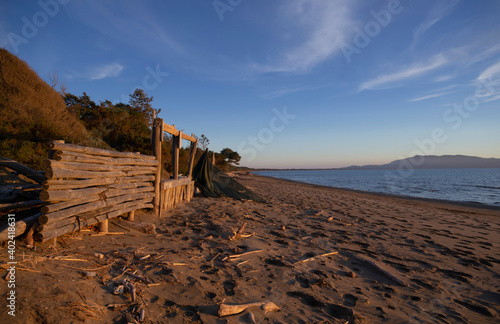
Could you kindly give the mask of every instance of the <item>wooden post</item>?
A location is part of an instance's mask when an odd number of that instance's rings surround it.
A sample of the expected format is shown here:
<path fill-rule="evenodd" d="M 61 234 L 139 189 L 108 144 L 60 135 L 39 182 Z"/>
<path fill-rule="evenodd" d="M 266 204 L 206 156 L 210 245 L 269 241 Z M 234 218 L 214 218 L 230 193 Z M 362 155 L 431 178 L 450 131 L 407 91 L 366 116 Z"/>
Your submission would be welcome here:
<path fill-rule="evenodd" d="M 135 221 L 135 211 L 132 211 L 128 213 L 128 220 L 131 221 Z"/>
<path fill-rule="evenodd" d="M 215 165 L 215 152 L 212 152 L 212 165 Z"/>
<path fill-rule="evenodd" d="M 99 233 L 107 233 L 108 231 L 108 219 L 105 219 L 105 220 L 98 222 L 98 227 Z"/>
<path fill-rule="evenodd" d="M 179 166 L 179 154 L 181 143 L 181 138 L 182 134 L 180 131 L 178 136 L 173 136 L 173 145 L 172 156 L 173 174 L 173 178 L 174 180 L 178 180 Z"/>
<path fill-rule="evenodd" d="M 161 168 L 161 139 L 163 135 L 160 130 L 162 129 L 163 119 L 157 117 L 154 121 L 153 129 L 154 133 L 153 148 L 154 155 L 159 163 L 158 168 L 155 175 L 154 189 L 155 195 L 153 202 L 153 208 L 156 215 L 160 216 L 160 190 Z"/>
<path fill-rule="evenodd" d="M 197 146 L 197 142 L 191 142 L 190 149 L 190 155 L 188 167 L 188 178 L 190 178 L 192 177 L 192 173 Z M 194 134 L 191 135 L 194 137 Z"/>

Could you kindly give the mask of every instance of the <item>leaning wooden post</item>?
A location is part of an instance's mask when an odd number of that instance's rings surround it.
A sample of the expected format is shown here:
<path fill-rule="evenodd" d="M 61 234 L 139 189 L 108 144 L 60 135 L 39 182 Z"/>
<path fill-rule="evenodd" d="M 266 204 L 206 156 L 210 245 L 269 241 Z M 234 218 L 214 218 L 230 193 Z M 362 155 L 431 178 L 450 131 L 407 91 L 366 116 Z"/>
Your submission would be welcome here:
<path fill-rule="evenodd" d="M 153 146 L 153 151 L 154 155 L 159 163 L 155 176 L 154 189 L 155 194 L 153 202 L 153 210 L 156 215 L 160 216 L 160 189 L 161 167 L 161 143 L 163 135 L 161 132 L 163 121 L 164 120 L 160 118 L 156 118 L 154 121 L 153 130 L 154 135 Z"/>
<path fill-rule="evenodd" d="M 190 149 L 190 155 L 188 167 L 188 178 L 190 178 L 192 177 L 192 173 L 197 146 L 197 142 L 191 142 Z M 190 135 L 194 137 L 194 134 Z"/>
<path fill-rule="evenodd" d="M 177 136 L 173 136 L 173 149 L 172 154 L 173 174 L 173 178 L 174 180 L 178 180 L 179 166 L 179 153 L 181 145 L 181 141 L 182 133 L 181 131 Z"/>

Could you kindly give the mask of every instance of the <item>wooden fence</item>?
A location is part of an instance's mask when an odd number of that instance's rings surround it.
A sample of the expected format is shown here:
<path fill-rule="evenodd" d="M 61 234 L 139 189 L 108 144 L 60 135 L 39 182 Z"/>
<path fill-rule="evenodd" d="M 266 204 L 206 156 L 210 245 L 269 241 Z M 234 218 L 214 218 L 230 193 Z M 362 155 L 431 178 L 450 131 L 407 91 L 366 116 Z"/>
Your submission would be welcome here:
<path fill-rule="evenodd" d="M 44 161 L 45 175 L 38 202 L 43 205 L 40 214 L 32 216 L 35 223 L 32 228 L 35 240 L 44 242 L 97 223 L 100 231 L 106 232 L 109 219 L 128 213 L 129 220 L 133 220 L 134 212 L 139 209 L 152 208 L 158 216 L 167 209 L 175 207 L 179 202 L 192 200 L 195 188 L 192 173 L 197 145 L 196 137 L 185 134 L 175 128 L 175 126 L 164 123 L 163 119 L 155 118 L 153 125 L 153 145 L 154 157 L 137 153 L 119 152 L 67 144 L 62 141 L 52 141 L 48 159 Z M 172 154 L 173 174 L 170 180 L 161 180 L 161 143 L 164 139 L 165 132 L 173 136 L 173 149 Z M 179 172 L 179 154 L 182 139 L 191 141 L 188 174 L 181 176 Z M 38 182 L 42 182 L 43 176 Z"/>
<path fill-rule="evenodd" d="M 43 190 L 40 194 L 40 198 L 48 203 L 42 209 L 42 214 L 38 219 L 38 225 L 35 239 L 39 241 L 45 241 L 99 222 L 103 229 L 107 231 L 107 220 L 120 215 L 144 208 L 153 208 L 153 200 L 155 196 L 155 189 L 154 185 L 158 178 L 159 162 L 155 157 L 135 153 L 111 151 L 67 144 L 54 141 L 51 145 L 51 158 L 45 161 L 45 172 L 47 180 L 43 184 Z"/>
<path fill-rule="evenodd" d="M 168 180 L 160 180 L 159 169 L 155 183 L 155 194 L 154 207 L 156 212 L 160 215 L 163 210 L 175 207 L 176 204 L 183 201 L 190 201 L 194 193 L 194 181 L 192 181 L 192 173 L 197 145 L 197 141 L 196 137 L 185 134 L 175 128 L 175 125 L 171 125 L 164 123 L 163 119 L 155 118 L 153 126 L 153 148 L 154 154 L 159 161 L 161 161 L 161 143 L 164 139 L 164 132 L 168 133 L 173 136 L 172 159 L 173 171 L 172 178 Z M 179 152 L 181 147 L 182 139 L 190 141 L 190 154 L 188 168 L 188 174 L 183 177 L 179 176 Z"/>

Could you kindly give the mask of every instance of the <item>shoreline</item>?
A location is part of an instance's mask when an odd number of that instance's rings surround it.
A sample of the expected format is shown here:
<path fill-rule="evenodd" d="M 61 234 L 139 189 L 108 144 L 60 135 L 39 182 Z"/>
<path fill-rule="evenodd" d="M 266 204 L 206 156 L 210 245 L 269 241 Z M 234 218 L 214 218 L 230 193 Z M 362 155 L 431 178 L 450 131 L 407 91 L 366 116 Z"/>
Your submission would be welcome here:
<path fill-rule="evenodd" d="M 500 206 L 492 205 L 485 204 L 477 202 L 465 202 L 431 198 L 419 197 L 414 196 L 400 195 L 378 192 L 367 191 L 355 189 L 346 188 L 323 185 L 294 180 L 275 177 L 257 174 L 250 171 L 253 177 L 254 176 L 269 178 L 279 180 L 307 185 L 324 188 L 357 193 L 377 196 L 391 198 L 406 200 L 412 200 L 432 203 L 452 205 L 470 208 L 485 209 L 489 210 L 500 211 Z"/>

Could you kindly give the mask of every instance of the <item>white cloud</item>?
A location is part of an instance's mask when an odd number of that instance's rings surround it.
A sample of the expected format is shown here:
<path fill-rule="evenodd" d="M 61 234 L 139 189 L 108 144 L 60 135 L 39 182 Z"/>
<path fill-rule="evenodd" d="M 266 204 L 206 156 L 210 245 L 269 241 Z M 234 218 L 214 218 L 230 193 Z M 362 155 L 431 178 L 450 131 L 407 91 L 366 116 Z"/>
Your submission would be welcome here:
<path fill-rule="evenodd" d="M 88 73 L 88 78 L 91 80 L 98 80 L 110 77 L 114 77 L 119 75 L 119 73 L 123 70 L 123 66 L 117 63 L 112 63 L 110 64 L 97 66 L 90 69 Z"/>
<path fill-rule="evenodd" d="M 359 91 L 371 89 L 379 89 L 385 87 L 389 87 L 394 86 L 394 83 L 406 80 L 411 78 L 416 77 L 431 71 L 445 65 L 449 60 L 440 54 L 425 62 L 421 63 L 417 63 L 410 66 L 404 68 L 399 71 L 389 74 L 384 74 L 363 83 L 359 86 Z"/>
<path fill-rule="evenodd" d="M 72 70 L 63 76 L 68 79 L 83 78 L 91 80 L 98 80 L 110 77 L 118 76 L 123 69 L 123 66 L 117 63 L 111 63 L 109 64 L 105 64 L 87 68 L 85 72 L 79 72 Z"/>
<path fill-rule="evenodd" d="M 489 80 L 496 76 L 500 77 L 500 61 L 495 64 L 491 66 L 486 69 L 478 76 L 476 80 L 478 81 L 483 80 Z"/>
<path fill-rule="evenodd" d="M 408 100 L 410 102 L 415 102 L 429 99 L 443 96 L 454 92 L 452 91 L 447 91 L 449 92 L 444 92 L 436 93 L 425 96 L 420 97 Z"/>
<path fill-rule="evenodd" d="M 288 23 L 294 25 L 307 32 L 307 36 L 305 40 L 289 49 L 283 53 L 278 62 L 267 65 L 262 65 L 258 64 L 254 65 L 255 69 L 262 72 L 304 72 L 313 68 L 333 55 L 341 50 L 341 47 L 345 40 L 347 35 L 352 32 L 352 1 L 342 0 L 319 0 L 315 1 L 297 0 L 292 1 L 288 1 L 282 11 L 286 12 Z"/>

